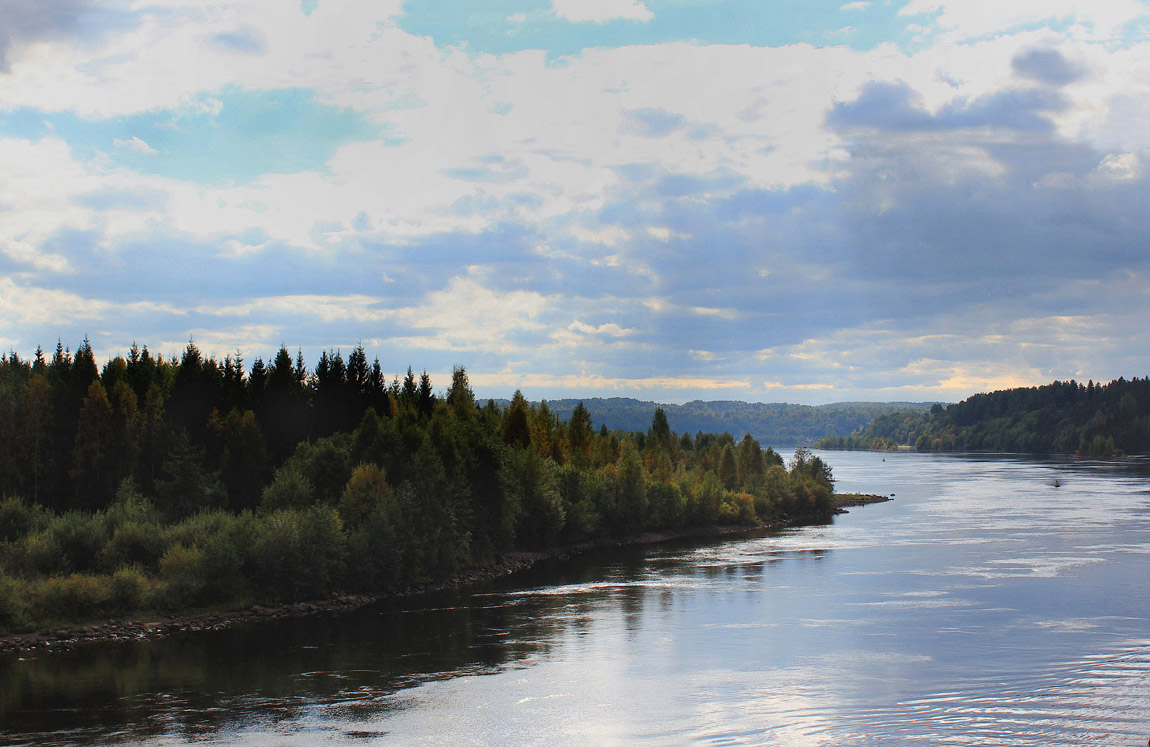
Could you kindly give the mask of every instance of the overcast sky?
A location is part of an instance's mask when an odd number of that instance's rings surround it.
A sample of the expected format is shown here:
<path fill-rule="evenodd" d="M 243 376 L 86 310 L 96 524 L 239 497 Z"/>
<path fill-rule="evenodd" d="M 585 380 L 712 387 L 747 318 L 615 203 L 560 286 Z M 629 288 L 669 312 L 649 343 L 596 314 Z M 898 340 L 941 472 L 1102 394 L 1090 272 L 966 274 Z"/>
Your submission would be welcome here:
<path fill-rule="evenodd" d="M 101 358 L 125 352 L 134 340 L 157 352 L 178 353 L 191 338 L 207 353 L 270 358 L 282 343 L 314 363 L 321 350 L 363 345 L 390 373 L 426 369 L 443 388 L 455 363 L 466 366 L 479 396 L 507 396 L 519 386 L 529 398 L 628 396 L 674 402 L 699 398 L 814 403 L 848 400 L 957 400 L 979 391 L 1074 378 L 1102 380 L 1150 374 L 1150 5 L 1135 0 L 326 0 L 0 0 L 0 347 L 25 355 L 88 338 Z"/>

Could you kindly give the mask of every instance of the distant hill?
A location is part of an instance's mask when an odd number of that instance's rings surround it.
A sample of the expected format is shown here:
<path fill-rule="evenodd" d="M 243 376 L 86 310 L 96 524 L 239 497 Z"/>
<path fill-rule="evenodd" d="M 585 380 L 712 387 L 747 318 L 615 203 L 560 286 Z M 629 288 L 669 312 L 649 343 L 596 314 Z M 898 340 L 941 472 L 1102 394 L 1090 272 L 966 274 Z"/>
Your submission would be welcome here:
<path fill-rule="evenodd" d="M 812 443 L 825 436 L 847 435 L 883 415 L 926 412 L 934 403 L 896 402 L 892 403 L 848 402 L 811 406 L 780 403 L 751 403 L 739 401 L 693 401 L 680 405 L 659 403 L 628 398 L 547 399 L 548 407 L 564 420 L 568 420 L 574 407 L 581 401 L 590 414 L 595 428 L 606 425 L 609 430 L 647 431 L 657 408 L 661 406 L 665 412 L 671 429 L 677 433 L 729 432 L 738 438 L 748 432 L 764 445 L 784 447 Z M 496 400 L 497 404 L 506 407 L 507 401 Z"/>
<path fill-rule="evenodd" d="M 1105 457 L 1114 455 L 1150 453 L 1150 378 L 1127 380 L 1121 378 L 1107 384 L 1056 381 L 1044 386 L 1005 390 L 975 395 L 954 405 L 917 412 L 895 413 L 879 416 L 865 428 L 848 435 L 823 439 L 819 445 L 825 448 L 887 450 L 912 448 L 918 451 L 979 451 L 1033 453 L 1077 453 L 1083 456 Z"/>

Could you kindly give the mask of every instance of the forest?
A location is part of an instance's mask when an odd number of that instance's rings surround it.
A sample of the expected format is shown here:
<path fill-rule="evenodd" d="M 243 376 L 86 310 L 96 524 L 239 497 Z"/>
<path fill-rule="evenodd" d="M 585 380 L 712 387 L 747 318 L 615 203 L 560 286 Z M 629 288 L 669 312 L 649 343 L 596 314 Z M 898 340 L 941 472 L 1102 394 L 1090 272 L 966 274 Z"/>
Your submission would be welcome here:
<path fill-rule="evenodd" d="M 449 388 L 437 394 L 427 373 L 385 378 L 378 359 L 369 363 L 364 349 L 324 351 L 312 369 L 282 346 L 271 361 L 205 357 L 190 341 L 180 357 L 152 356 L 145 345 L 98 365 L 87 339 L 73 352 L 58 344 L 53 354 L 24 359 L 12 351 L 0 358 L 0 633 L 102 618 L 326 598 L 336 593 L 381 592 L 444 579 L 463 570 L 488 567 L 515 551 L 542 549 L 645 531 L 732 524 L 753 525 L 786 517 L 827 516 L 832 508 L 833 480 L 830 466 L 803 448 L 788 462 L 750 436 L 672 432 L 663 409 L 656 409 L 646 431 L 596 430 L 587 409 L 578 404 L 562 419 L 543 402 L 532 406 L 519 392 L 503 406 L 477 402 L 463 367 L 455 368 Z"/>
<path fill-rule="evenodd" d="M 662 404 L 630 398 L 592 398 L 583 400 L 563 399 L 548 401 L 551 411 L 566 419 L 577 405 L 582 403 L 596 421 L 614 429 L 629 431 L 645 429 L 650 422 L 656 409 L 662 407 L 673 430 L 689 432 L 748 433 L 761 442 L 780 448 L 802 444 L 812 444 L 824 436 L 850 433 L 863 428 L 878 416 L 910 410 L 925 411 L 934 403 L 890 402 L 842 402 L 815 406 L 784 403 L 770 403 L 731 401 L 692 401 L 682 404 Z"/>
<path fill-rule="evenodd" d="M 1037 454 L 1076 454 L 1086 457 L 1107 457 L 1150 453 L 1150 377 L 1128 380 L 1121 378 L 1106 384 L 1055 381 L 1047 385 L 978 394 L 951 406 L 934 405 L 929 411 L 894 413 L 878 417 L 867 426 L 844 437 L 828 437 L 818 441 L 819 448 L 886 450 L 1011 452 Z"/>

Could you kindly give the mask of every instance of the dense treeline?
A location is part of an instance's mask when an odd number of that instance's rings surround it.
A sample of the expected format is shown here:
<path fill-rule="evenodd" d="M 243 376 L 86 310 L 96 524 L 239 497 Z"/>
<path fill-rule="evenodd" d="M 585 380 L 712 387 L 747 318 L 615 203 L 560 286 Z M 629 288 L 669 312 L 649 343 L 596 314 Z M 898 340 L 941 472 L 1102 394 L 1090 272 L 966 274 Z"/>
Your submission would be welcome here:
<path fill-rule="evenodd" d="M 1048 385 L 979 394 L 945 408 L 936 405 L 927 412 L 892 414 L 876 418 L 869 426 L 846 437 L 825 438 L 818 443 L 822 448 L 890 450 L 907 447 L 920 451 L 983 451 L 1033 453 L 1071 453 L 1095 457 L 1150 453 L 1150 378 L 1127 380 L 1122 378 L 1107 384 L 1056 381 Z"/>
<path fill-rule="evenodd" d="M 0 360 L 0 630 L 136 612 L 309 599 L 340 592 L 381 591 L 449 577 L 459 571 L 493 565 L 511 551 L 542 548 L 642 530 L 759 522 L 783 516 L 828 514 L 833 488 L 830 468 L 803 448 L 789 463 L 750 436 L 675 434 L 658 408 L 646 432 L 595 430 L 586 408 L 576 406 L 566 421 L 542 403 L 533 407 L 519 393 L 504 407 L 476 402 L 464 369 L 456 369 L 447 392 L 437 395 L 427 374 L 387 380 L 358 346 L 345 361 L 339 351 L 325 352 L 312 370 L 282 347 L 269 366 L 258 359 L 246 371 L 239 357 L 206 358 L 190 343 L 180 358 L 161 359 L 138 347 L 98 368 L 87 340 L 73 354 L 59 346 L 53 356 L 24 360 L 11 353 Z"/>
<path fill-rule="evenodd" d="M 680 405 L 658 403 L 627 398 L 593 398 L 581 400 L 564 399 L 547 401 L 552 411 L 565 418 L 569 416 L 575 406 L 582 403 L 596 421 L 614 429 L 633 431 L 647 427 L 657 407 L 664 410 L 673 429 L 683 432 L 716 432 L 749 433 L 761 442 L 780 447 L 789 445 L 810 444 L 825 436 L 847 434 L 863 428 L 878 416 L 909 411 L 921 412 L 930 408 L 933 403 L 899 403 L 845 402 L 814 406 L 779 403 L 759 403 L 736 401 L 693 401 Z"/>

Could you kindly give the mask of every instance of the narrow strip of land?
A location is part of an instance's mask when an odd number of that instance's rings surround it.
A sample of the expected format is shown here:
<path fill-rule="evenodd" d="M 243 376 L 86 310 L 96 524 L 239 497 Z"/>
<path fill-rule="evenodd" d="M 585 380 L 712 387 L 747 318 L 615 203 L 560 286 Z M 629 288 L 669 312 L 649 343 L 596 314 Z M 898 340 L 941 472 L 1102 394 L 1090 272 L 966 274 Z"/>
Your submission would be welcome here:
<path fill-rule="evenodd" d="M 754 525 L 721 525 L 647 531 L 624 537 L 607 537 L 536 552 L 515 552 L 507 554 L 502 561 L 489 567 L 462 572 L 439 582 L 414 585 L 400 589 L 377 593 L 336 595 L 331 598 L 279 604 L 257 604 L 240 610 L 202 611 L 141 619 L 114 619 L 76 626 L 65 626 L 0 637 L 0 654 L 61 653 L 73 650 L 76 646 L 94 643 L 145 641 L 176 633 L 218 630 L 237 624 L 305 616 L 322 613 L 352 610 L 375 602 L 458 588 L 522 571 L 546 560 L 562 560 L 601 548 L 652 544 L 683 539 L 735 536 L 800 524 L 821 518 L 808 516 L 801 520 L 784 520 Z M 846 513 L 844 509 L 892 500 L 888 496 L 849 493 L 835 495 L 833 501 L 834 513 Z"/>

